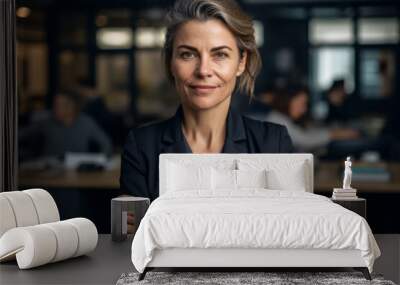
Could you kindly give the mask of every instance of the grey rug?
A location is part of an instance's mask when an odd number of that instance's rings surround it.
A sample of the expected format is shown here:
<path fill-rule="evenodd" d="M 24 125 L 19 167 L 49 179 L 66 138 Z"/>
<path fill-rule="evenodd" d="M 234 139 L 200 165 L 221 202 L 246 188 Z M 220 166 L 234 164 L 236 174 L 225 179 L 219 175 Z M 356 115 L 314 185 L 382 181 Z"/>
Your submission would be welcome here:
<path fill-rule="evenodd" d="M 175 285 L 198 284 L 211 284 L 215 285 L 220 284 L 224 285 L 245 284 L 287 285 L 308 284 L 325 284 L 329 285 L 364 284 L 395 285 L 393 281 L 384 280 L 382 276 L 372 274 L 372 281 L 366 280 L 361 272 L 155 272 L 149 271 L 144 280 L 138 281 L 139 273 L 132 273 L 122 274 L 116 285 L 131 285 L 138 284 L 142 285 L 149 284 L 155 284 L 159 285 L 168 284 Z"/>

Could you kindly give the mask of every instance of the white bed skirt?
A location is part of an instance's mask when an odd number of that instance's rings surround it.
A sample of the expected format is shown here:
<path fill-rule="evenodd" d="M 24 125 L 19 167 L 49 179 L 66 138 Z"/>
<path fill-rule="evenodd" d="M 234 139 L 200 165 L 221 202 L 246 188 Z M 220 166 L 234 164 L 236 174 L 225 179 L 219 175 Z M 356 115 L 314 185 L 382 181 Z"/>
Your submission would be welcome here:
<path fill-rule="evenodd" d="M 366 267 L 366 262 L 362 259 L 360 250 L 341 250 L 319 249 L 217 249 L 211 248 L 207 249 L 187 248 L 171 248 L 162 250 L 156 249 L 153 258 L 147 265 L 147 267 Z"/>

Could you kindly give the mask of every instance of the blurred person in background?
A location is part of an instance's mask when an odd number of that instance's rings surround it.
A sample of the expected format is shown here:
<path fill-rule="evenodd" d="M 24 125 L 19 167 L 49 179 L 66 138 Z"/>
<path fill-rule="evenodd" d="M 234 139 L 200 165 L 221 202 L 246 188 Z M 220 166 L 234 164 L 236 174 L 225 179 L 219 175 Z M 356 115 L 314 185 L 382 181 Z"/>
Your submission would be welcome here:
<path fill-rule="evenodd" d="M 110 132 L 112 128 L 112 114 L 108 109 L 103 98 L 99 94 L 95 87 L 86 80 L 82 80 L 79 85 L 77 90 L 82 97 L 83 98 L 82 103 L 82 112 L 90 116 L 106 133 L 110 135 Z"/>
<path fill-rule="evenodd" d="M 355 139 L 359 137 L 359 132 L 353 129 L 341 128 L 337 128 L 331 129 L 323 127 L 314 127 L 305 125 L 305 120 L 308 110 L 309 93 L 308 88 L 300 85 L 295 85 L 282 90 L 277 94 L 275 96 L 273 103 L 273 110 L 268 114 L 264 120 L 280 124 L 286 126 L 291 137 L 295 148 L 299 152 L 311 152 L 318 151 L 323 148 L 327 147 L 330 142 L 335 141 Z"/>
<path fill-rule="evenodd" d="M 81 98 L 77 93 L 71 92 L 63 92 L 58 94 L 54 97 L 53 110 L 52 115 L 48 118 L 34 124 L 19 131 L 19 140 L 26 145 L 30 142 L 39 140 L 41 143 L 41 149 L 36 151 L 38 156 L 63 158 L 66 152 L 77 152 L 81 153 L 94 152 L 103 153 L 110 156 L 112 152 L 112 145 L 108 137 L 94 121 L 86 115 L 81 113 L 80 106 Z"/>
<path fill-rule="evenodd" d="M 351 94 L 347 94 L 345 86 L 345 79 L 338 79 L 334 80 L 332 84 L 326 93 L 326 99 L 328 107 L 328 113 L 326 118 L 326 122 L 332 124 L 341 124 L 347 122 L 352 119 L 358 116 L 356 105 L 359 104 L 359 100 L 357 100 L 356 96 Z"/>
<path fill-rule="evenodd" d="M 81 80 L 79 85 L 77 89 L 82 98 L 82 112 L 86 114 L 92 118 L 102 130 L 106 133 L 109 138 L 111 138 L 114 145 L 120 145 L 122 140 L 122 134 L 124 131 L 124 126 L 122 116 L 112 113 L 107 106 L 104 99 L 93 84 L 87 80 Z"/>

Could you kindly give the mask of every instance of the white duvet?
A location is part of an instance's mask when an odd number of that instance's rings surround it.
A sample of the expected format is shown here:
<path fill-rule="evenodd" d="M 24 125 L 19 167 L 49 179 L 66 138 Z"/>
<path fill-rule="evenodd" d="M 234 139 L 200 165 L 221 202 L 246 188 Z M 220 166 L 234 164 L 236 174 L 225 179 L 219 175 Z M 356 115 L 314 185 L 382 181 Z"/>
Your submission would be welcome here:
<path fill-rule="evenodd" d="M 252 189 L 247 190 L 219 192 L 217 198 L 215 193 L 192 191 L 172 192 L 163 195 L 153 202 L 141 222 L 132 244 L 132 261 L 136 269 L 141 273 L 152 258 L 155 249 L 176 248 L 264 248 L 339 249 L 359 249 L 367 267 L 372 272 L 374 260 L 380 256 L 380 252 L 369 226 L 364 218 L 334 203 L 328 198 L 307 192 Z"/>

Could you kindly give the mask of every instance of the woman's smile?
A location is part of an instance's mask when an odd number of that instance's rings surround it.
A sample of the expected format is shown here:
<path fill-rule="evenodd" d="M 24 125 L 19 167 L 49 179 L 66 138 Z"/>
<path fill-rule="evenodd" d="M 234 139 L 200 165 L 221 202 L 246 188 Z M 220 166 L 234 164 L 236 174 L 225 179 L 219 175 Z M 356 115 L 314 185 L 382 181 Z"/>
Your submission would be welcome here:
<path fill-rule="evenodd" d="M 196 94 L 203 95 L 209 94 L 215 91 L 218 87 L 218 85 L 202 84 L 190 84 L 189 87 L 193 90 L 194 90 Z"/>

